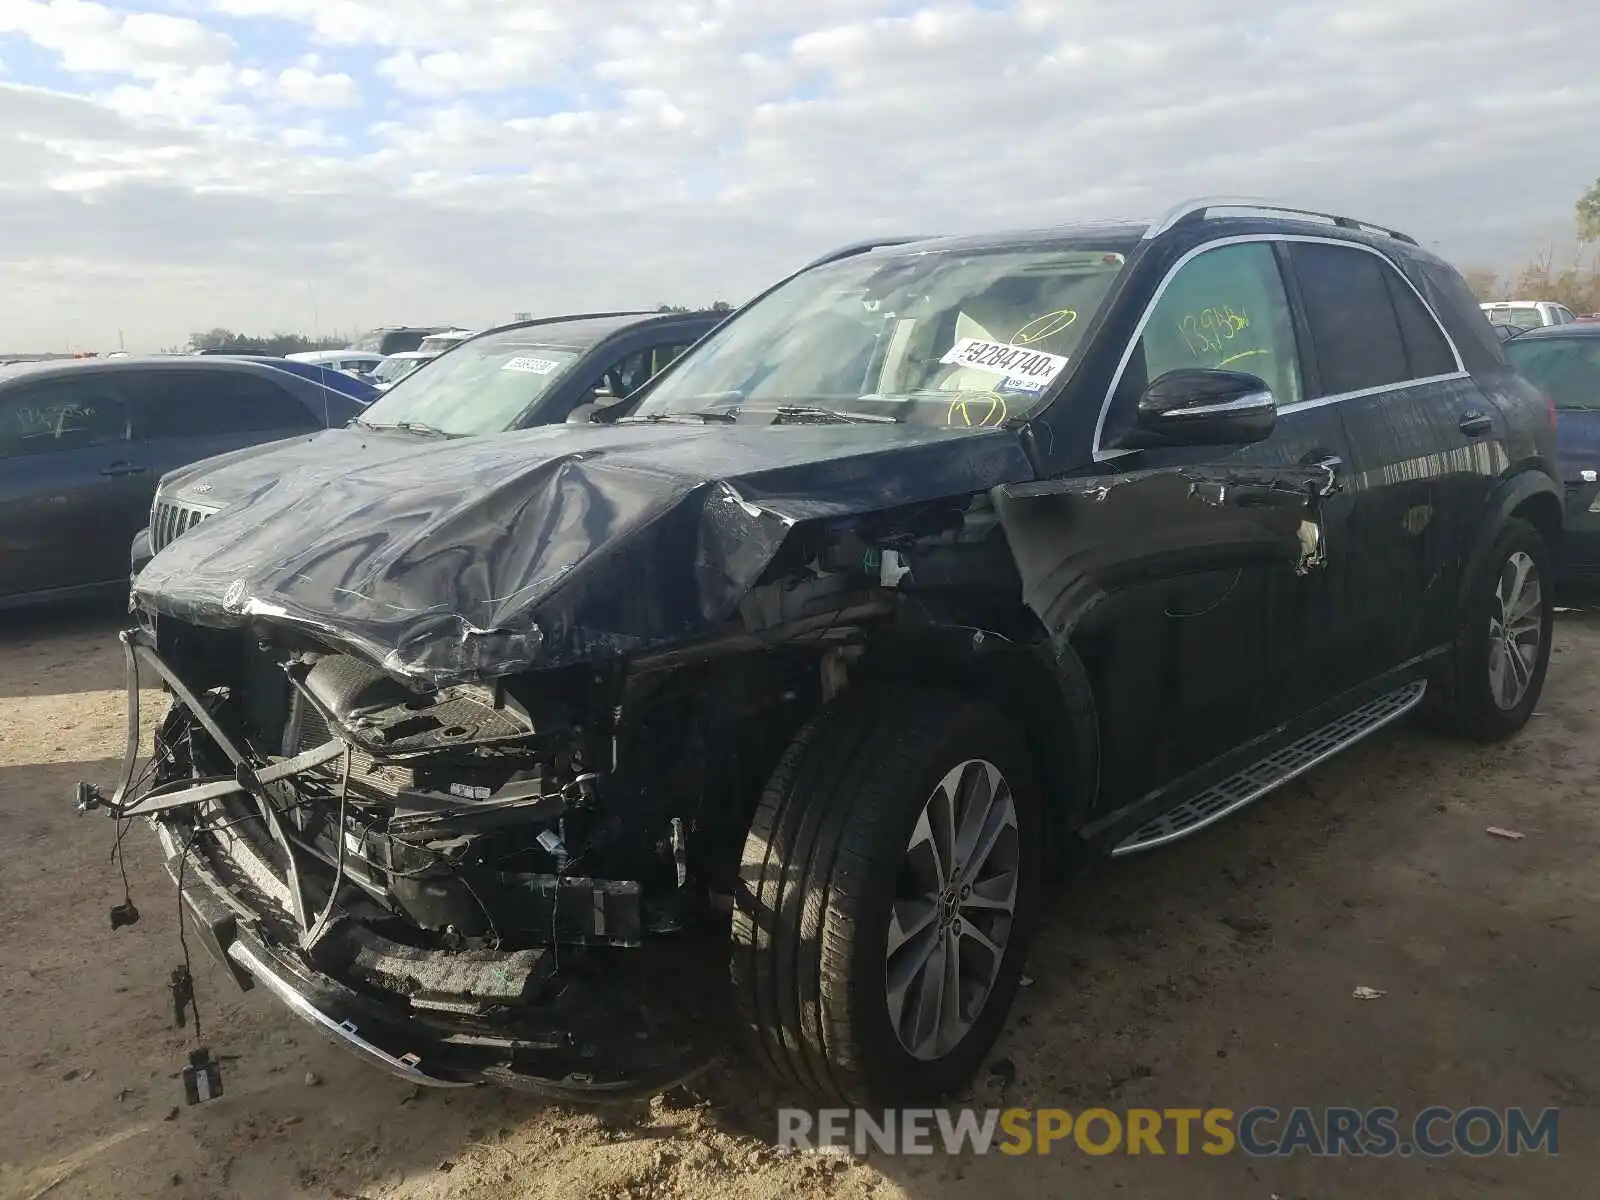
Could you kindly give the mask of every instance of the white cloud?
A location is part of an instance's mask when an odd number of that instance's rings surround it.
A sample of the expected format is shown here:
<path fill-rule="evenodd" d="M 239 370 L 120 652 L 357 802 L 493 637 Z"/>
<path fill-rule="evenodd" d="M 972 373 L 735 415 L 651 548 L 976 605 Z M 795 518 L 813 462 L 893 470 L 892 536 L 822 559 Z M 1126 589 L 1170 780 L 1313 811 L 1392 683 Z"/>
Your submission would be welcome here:
<path fill-rule="evenodd" d="M 351 76 L 342 72 L 320 74 L 301 65 L 284 69 L 276 78 L 277 93 L 287 103 L 293 106 L 311 108 L 338 108 L 351 106 L 359 101 L 359 88 Z"/>
<path fill-rule="evenodd" d="M 233 49 L 231 39 L 210 30 L 194 19 L 149 12 L 127 13 L 87 0 L 6 0 L 0 7 L 0 34 L 20 34 L 42 48 L 58 53 L 63 69 L 76 74 L 123 73 L 150 79 L 175 68 L 192 68 L 228 62 Z"/>
<path fill-rule="evenodd" d="M 169 12 L 133 12 L 81 0 L 0 0 L 0 53 L 22 83 L 41 58 L 75 78 L 78 97 L 0 84 L 0 261 L 25 287 L 0 300 L 0 321 L 43 345 L 70 336 L 160 345 L 215 323 L 260 327 L 415 320 L 494 321 L 519 310 L 742 298 L 829 244 L 880 231 L 937 232 L 1155 212 L 1183 195 L 1244 192 L 1333 207 L 1409 229 L 1460 261 L 1509 256 L 1569 224 L 1573 200 L 1600 171 L 1592 124 L 1600 89 L 1590 50 L 1600 32 L 1600 7 L 1529 8 L 1510 20 L 1500 0 L 1232 0 L 1225 8 L 1166 0 L 672 0 L 186 0 Z"/>

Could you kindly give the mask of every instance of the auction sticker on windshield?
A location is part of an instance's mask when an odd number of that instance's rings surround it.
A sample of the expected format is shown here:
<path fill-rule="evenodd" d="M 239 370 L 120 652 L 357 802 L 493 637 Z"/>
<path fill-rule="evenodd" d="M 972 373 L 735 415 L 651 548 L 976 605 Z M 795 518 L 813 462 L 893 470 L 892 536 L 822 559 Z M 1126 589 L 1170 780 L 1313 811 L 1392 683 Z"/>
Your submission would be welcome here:
<path fill-rule="evenodd" d="M 1002 386 L 1027 391 L 1043 390 L 1069 364 L 1066 357 L 1024 347 L 977 338 L 964 338 L 959 341 L 940 359 L 941 363 L 987 371 L 1006 376 Z"/>
<path fill-rule="evenodd" d="M 508 359 L 502 366 L 502 370 L 523 372 L 543 375 L 547 375 L 561 365 L 558 361 L 544 358 L 527 356 L 519 356 Z"/>

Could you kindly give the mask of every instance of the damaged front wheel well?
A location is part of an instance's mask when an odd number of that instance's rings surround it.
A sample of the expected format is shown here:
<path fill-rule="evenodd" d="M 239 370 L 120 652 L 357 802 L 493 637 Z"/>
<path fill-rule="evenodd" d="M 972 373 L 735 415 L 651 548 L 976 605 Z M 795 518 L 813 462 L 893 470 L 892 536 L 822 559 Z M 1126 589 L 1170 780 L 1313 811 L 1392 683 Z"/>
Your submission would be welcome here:
<path fill-rule="evenodd" d="M 1059 658 L 1040 629 L 1036 638 L 1024 643 L 983 628 L 942 626 L 909 634 L 880 633 L 868 643 L 864 654 L 850 670 L 850 688 L 874 684 L 900 684 L 956 690 L 986 702 L 1007 717 L 1022 733 L 1033 758 L 1044 797 L 1051 858 L 1057 859 L 1092 811 L 1098 779 L 1098 726 L 1094 697 L 1085 669 L 1070 646 Z"/>

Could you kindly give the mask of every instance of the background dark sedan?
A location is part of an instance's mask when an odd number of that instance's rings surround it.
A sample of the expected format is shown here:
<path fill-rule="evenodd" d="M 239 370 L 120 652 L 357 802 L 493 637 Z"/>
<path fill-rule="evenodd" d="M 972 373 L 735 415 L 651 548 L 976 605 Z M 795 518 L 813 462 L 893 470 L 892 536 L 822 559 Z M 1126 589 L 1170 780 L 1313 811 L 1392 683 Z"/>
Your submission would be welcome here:
<path fill-rule="evenodd" d="M 1557 448 L 1567 496 L 1567 512 L 1562 551 L 1562 567 L 1565 574 L 1600 581 L 1600 324 L 1580 322 L 1525 330 L 1506 342 L 1504 348 L 1515 369 L 1547 395 L 1557 409 Z"/>
<path fill-rule="evenodd" d="M 211 355 L 19 363 L 0 369 L 0 608 L 126 589 L 129 542 L 146 523 L 157 479 L 165 472 L 220 453 L 347 423 L 365 408 L 358 399 L 263 363 Z"/>

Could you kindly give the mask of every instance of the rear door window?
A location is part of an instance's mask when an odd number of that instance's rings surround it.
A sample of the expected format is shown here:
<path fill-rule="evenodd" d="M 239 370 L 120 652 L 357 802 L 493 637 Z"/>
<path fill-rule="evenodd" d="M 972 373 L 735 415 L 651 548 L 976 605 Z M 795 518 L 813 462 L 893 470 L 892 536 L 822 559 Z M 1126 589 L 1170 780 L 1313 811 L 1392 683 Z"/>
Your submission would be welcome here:
<path fill-rule="evenodd" d="M 1291 251 L 1307 315 L 1324 397 L 1395 385 L 1413 377 L 1400 324 L 1384 274 L 1385 264 L 1376 254 L 1351 247 L 1318 243 L 1291 243 Z"/>
<path fill-rule="evenodd" d="M 140 393 L 143 401 L 143 431 L 150 438 L 191 438 L 273 431 L 294 431 L 321 428 L 321 424 L 298 398 L 275 383 L 248 373 L 227 371 L 157 371 L 141 379 Z"/>
<path fill-rule="evenodd" d="M 87 372 L 80 375 L 25 383 L 0 393 L 0 458 L 25 457 L 129 441 L 130 432 L 129 407 L 114 376 Z"/>

